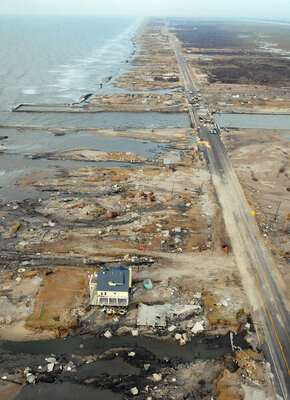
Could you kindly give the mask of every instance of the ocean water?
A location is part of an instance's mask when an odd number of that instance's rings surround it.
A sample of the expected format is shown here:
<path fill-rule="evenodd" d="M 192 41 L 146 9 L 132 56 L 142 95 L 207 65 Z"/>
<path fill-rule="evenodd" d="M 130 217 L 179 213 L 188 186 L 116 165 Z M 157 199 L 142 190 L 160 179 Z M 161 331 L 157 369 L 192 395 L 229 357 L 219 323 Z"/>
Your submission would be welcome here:
<path fill-rule="evenodd" d="M 77 101 L 82 94 L 99 91 L 102 78 L 111 76 L 115 77 L 123 73 L 129 65 L 125 62 L 131 58 L 135 49 L 132 39 L 143 20 L 130 17 L 75 17 L 53 16 L 0 16 L 0 109 L 6 109 L 22 102 L 39 103 L 43 102 L 60 103 Z"/>

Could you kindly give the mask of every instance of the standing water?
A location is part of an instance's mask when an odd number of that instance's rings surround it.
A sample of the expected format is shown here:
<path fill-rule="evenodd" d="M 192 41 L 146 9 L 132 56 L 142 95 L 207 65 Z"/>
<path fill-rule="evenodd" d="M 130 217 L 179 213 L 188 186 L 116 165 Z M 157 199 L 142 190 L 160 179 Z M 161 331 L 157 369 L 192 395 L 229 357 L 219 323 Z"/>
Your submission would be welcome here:
<path fill-rule="evenodd" d="M 226 128 L 255 129 L 276 129 L 289 130 L 290 124 L 290 115 L 286 115 L 282 114 L 280 115 L 262 114 L 244 114 L 216 113 L 213 118 L 220 128 Z"/>

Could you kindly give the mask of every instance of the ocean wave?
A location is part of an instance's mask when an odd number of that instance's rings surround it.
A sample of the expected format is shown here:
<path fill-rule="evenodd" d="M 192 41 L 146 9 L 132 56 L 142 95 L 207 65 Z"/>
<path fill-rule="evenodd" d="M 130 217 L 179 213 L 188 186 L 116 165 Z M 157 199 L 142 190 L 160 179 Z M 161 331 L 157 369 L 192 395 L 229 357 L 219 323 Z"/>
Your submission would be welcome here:
<path fill-rule="evenodd" d="M 30 87 L 32 88 L 24 88 L 20 91 L 24 94 L 33 95 L 37 93 L 37 88 L 36 88 Z"/>
<path fill-rule="evenodd" d="M 3 54 L 2 61 L 0 59 L 0 85 L 1 97 L 0 101 L 1 107 L 7 108 L 9 105 L 27 101 L 42 102 L 53 102 L 58 93 L 57 89 L 67 90 L 63 93 L 77 93 L 77 99 L 80 95 L 79 88 L 84 88 L 83 92 L 97 91 L 101 88 L 96 85 L 102 83 L 101 78 L 111 76 L 116 77 L 122 67 L 124 61 L 131 57 L 134 47 L 131 40 L 140 25 L 140 21 L 129 18 L 111 18 L 96 17 L 95 20 L 82 18 L 76 18 L 73 26 L 67 19 L 63 19 L 63 25 L 61 30 L 55 29 L 58 24 L 53 19 L 48 23 L 41 26 L 42 16 L 37 18 L 27 19 L 31 33 L 24 42 L 19 41 L 26 23 L 17 20 L 17 25 L 13 19 L 6 20 L 1 27 L 1 41 Z M 103 83 L 103 89 L 112 85 Z"/>
<path fill-rule="evenodd" d="M 57 92 L 63 91 L 70 91 L 71 93 L 80 87 L 85 88 L 82 90 L 88 90 L 94 85 L 101 82 L 101 79 L 105 76 L 110 76 L 116 74 L 121 64 L 130 57 L 133 47 L 131 41 L 140 25 L 142 20 L 140 19 L 135 21 L 127 28 L 114 37 L 108 40 L 100 47 L 83 59 L 76 58 L 73 65 L 71 64 L 64 64 L 56 66 L 51 72 L 57 73 L 58 77 L 57 81 L 49 86 L 52 90 L 54 87 Z"/>

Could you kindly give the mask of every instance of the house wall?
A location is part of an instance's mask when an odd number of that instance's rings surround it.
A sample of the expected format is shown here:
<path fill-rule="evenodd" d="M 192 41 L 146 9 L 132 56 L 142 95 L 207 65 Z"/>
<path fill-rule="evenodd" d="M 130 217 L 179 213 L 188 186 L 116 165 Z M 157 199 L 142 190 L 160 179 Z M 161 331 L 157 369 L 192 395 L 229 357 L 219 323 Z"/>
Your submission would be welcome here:
<path fill-rule="evenodd" d="M 101 291 L 97 291 L 97 296 L 104 297 L 113 297 L 111 296 L 120 297 L 128 297 L 128 292 L 122 292 L 106 291 L 107 292 Z"/>
<path fill-rule="evenodd" d="M 90 278 L 89 284 L 90 294 L 90 305 L 109 305 L 116 306 L 118 305 L 123 306 L 127 306 L 129 302 L 129 291 L 119 292 L 121 291 L 115 291 L 112 285 L 111 290 L 103 291 L 97 291 L 97 275 L 93 274 Z M 133 287 L 132 286 L 132 271 L 129 267 L 129 288 Z"/>
<path fill-rule="evenodd" d="M 101 291 L 97 291 L 96 301 L 98 305 L 119 306 L 127 306 L 129 302 L 129 296 L 128 292 L 123 292 L 105 291 L 107 292 Z"/>

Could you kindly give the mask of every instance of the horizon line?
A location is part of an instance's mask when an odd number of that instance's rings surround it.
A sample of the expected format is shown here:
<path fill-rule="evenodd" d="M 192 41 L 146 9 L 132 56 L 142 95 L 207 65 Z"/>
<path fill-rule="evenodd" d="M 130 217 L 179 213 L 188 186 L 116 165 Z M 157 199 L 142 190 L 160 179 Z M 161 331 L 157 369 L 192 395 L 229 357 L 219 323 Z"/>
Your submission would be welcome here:
<path fill-rule="evenodd" d="M 0 17 L 6 16 L 25 17 L 76 17 L 80 18 L 85 17 L 92 17 L 90 18 L 99 17 L 108 17 L 115 18 L 113 17 L 126 18 L 137 18 L 150 19 L 159 18 L 166 19 L 173 18 L 177 19 L 196 20 L 200 19 L 203 20 L 228 20 L 249 21 L 262 22 L 264 21 L 271 22 L 290 23 L 290 19 L 286 20 L 282 18 L 266 18 L 246 17 L 239 17 L 231 16 L 225 17 L 187 16 L 169 15 L 165 16 L 159 15 L 149 15 L 111 14 L 63 14 L 59 13 L 53 14 L 54 13 L 45 14 L 13 13 L 0 13 Z"/>

